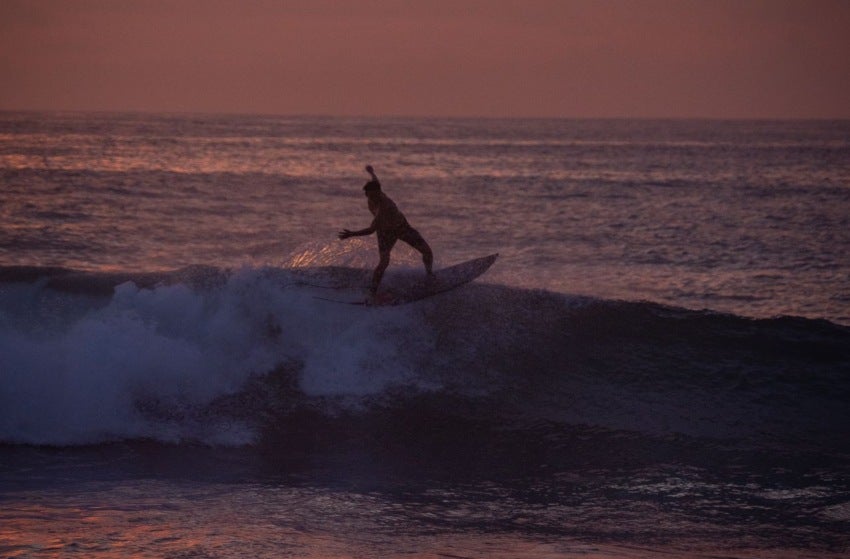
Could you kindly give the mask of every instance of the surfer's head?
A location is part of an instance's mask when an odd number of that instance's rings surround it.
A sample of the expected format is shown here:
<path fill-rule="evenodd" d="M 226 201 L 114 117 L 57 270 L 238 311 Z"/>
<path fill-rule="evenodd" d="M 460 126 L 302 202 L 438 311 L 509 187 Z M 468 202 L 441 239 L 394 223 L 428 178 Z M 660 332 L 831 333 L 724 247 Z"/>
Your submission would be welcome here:
<path fill-rule="evenodd" d="M 363 188 L 363 189 L 367 196 L 371 193 L 376 193 L 381 191 L 380 183 L 375 177 L 373 179 L 366 183 Z"/>

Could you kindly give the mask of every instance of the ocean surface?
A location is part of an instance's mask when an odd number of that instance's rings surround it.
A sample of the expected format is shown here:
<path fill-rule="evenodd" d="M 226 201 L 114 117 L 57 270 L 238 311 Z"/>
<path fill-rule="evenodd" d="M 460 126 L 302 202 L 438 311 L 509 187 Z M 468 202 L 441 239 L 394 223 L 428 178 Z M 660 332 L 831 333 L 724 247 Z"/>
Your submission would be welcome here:
<path fill-rule="evenodd" d="M 845 557 L 850 551 L 850 121 L 495 120 L 0 112 L 0 557 L 303 558 L 566 558 L 716 557 L 737 558 Z M 494 268 L 470 285 L 412 304 L 377 309 L 330 302 L 362 298 L 378 254 L 374 237 L 337 241 L 338 230 L 364 228 L 372 221 L 361 189 L 372 163 L 386 191 L 433 247 L 437 268 L 499 252 Z M 399 242 L 383 284 L 387 289 L 424 273 L 417 253 Z"/>

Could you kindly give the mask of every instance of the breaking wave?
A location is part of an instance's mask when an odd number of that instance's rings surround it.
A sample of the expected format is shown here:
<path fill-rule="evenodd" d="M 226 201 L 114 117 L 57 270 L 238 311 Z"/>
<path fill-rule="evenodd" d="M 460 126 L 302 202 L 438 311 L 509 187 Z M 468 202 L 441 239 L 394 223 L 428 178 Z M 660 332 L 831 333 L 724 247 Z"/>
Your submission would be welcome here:
<path fill-rule="evenodd" d="M 368 281 L 364 267 L 316 265 L 312 260 L 307 267 L 261 267 L 227 270 L 201 266 L 159 273 L 94 273 L 55 268 L 9 267 L 0 270 L 0 443 L 66 446 L 135 439 L 227 445 L 301 443 L 320 433 L 340 439 L 353 434 L 394 437 L 488 437 L 509 431 L 549 436 L 555 431 L 572 430 L 631 433 L 637 436 L 822 440 L 842 439 L 850 426 L 850 329 L 823 321 L 786 317 L 758 320 L 718 313 L 671 308 L 647 302 L 603 300 L 478 283 L 407 306 L 368 308 L 332 303 L 322 298 L 351 295 L 339 287 Z"/>

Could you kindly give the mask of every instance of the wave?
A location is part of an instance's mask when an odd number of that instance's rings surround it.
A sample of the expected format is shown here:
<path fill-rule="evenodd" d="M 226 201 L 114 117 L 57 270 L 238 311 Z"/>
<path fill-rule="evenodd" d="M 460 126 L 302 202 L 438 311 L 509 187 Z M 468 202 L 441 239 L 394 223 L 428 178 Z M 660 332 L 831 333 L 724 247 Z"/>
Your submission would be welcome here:
<path fill-rule="evenodd" d="M 465 441 L 511 431 L 544 438 L 565 430 L 620 432 L 652 437 L 682 436 L 726 440 L 743 438 L 845 441 L 850 424 L 850 329 L 824 321 L 790 317 L 756 320 L 725 314 L 667 307 L 649 302 L 614 301 L 478 283 L 410 305 L 387 308 L 365 308 L 333 303 L 319 298 L 352 296 L 342 285 L 366 284 L 369 271 L 359 266 L 317 266 L 313 260 L 308 267 L 267 267 L 230 270 L 199 266 L 157 273 L 101 273 L 37 267 L 0 267 L 0 442 L 10 444 L 77 445 L 136 439 L 230 445 L 313 440 L 320 433 L 334 437 L 382 433 L 395 438 L 455 436 Z M 386 276 L 389 283 L 409 272 L 403 265 Z"/>

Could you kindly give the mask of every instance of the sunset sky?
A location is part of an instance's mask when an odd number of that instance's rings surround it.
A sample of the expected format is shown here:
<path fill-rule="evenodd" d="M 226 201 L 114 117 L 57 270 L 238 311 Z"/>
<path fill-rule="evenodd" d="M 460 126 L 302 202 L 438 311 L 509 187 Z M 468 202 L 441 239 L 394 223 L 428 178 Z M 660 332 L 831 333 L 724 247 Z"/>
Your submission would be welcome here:
<path fill-rule="evenodd" d="M 277 114 L 592 117 L 827 118 L 850 118 L 850 1 L 642 0 L 290 0 L 0 0 L 0 109 L 208 112 Z"/>

